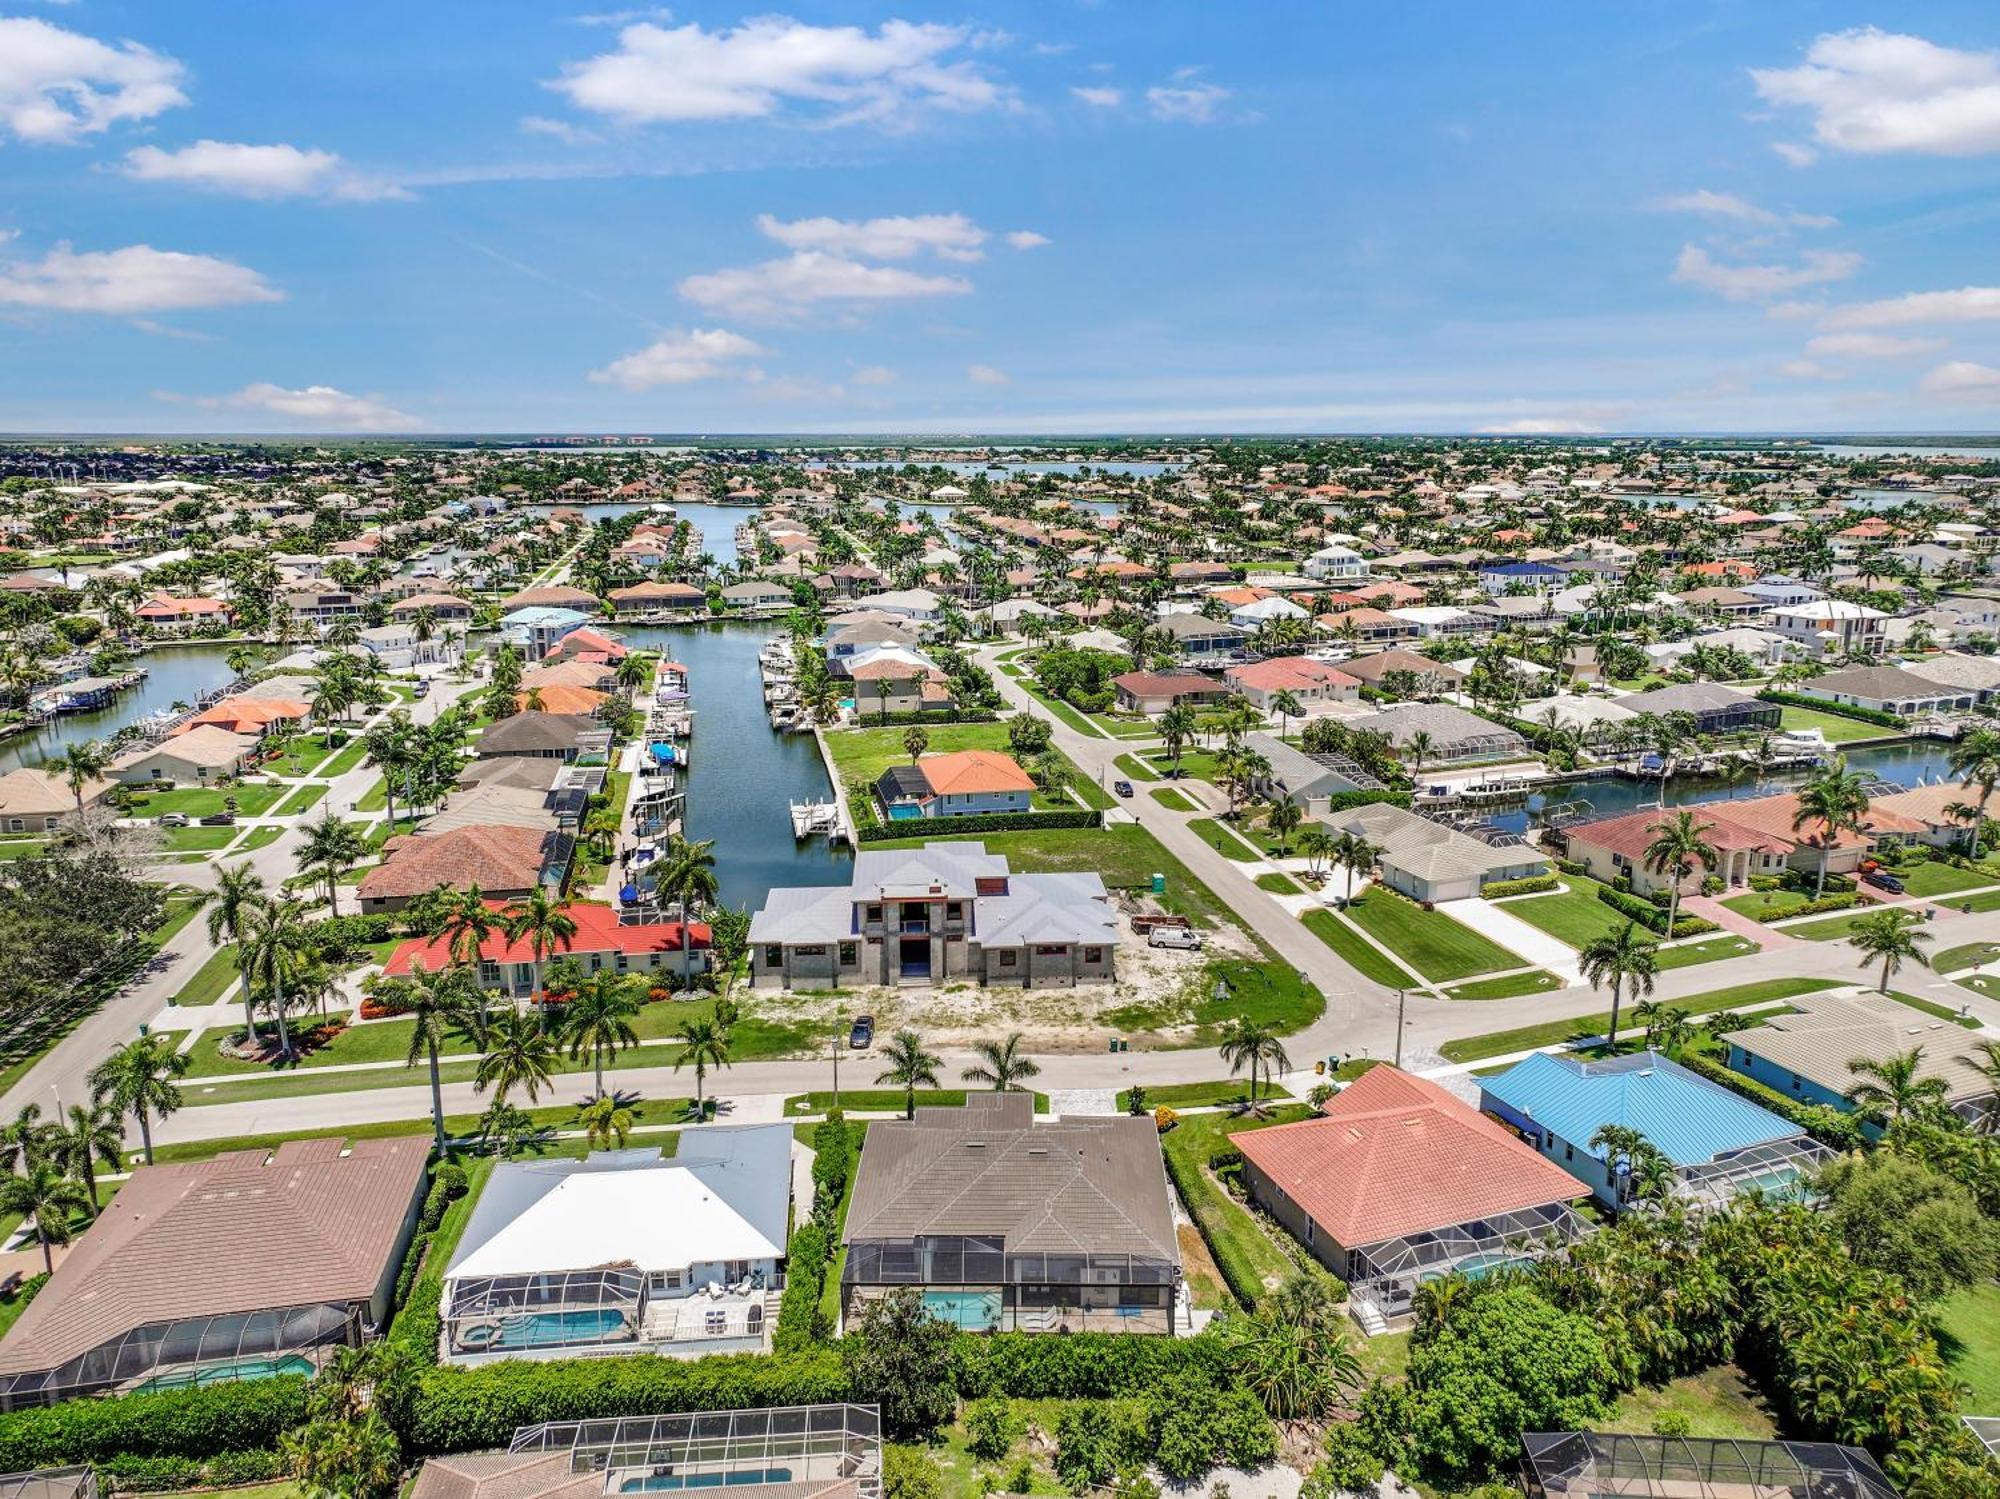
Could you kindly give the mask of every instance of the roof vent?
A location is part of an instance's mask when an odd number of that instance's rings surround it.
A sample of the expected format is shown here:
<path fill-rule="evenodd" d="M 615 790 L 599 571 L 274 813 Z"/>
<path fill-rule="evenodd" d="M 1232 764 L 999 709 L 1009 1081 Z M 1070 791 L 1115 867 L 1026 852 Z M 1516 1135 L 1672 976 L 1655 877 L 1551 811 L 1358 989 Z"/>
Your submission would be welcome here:
<path fill-rule="evenodd" d="M 1026 1150 L 1027 1154 L 1033 1156 L 1039 1155 L 1046 1156 L 1049 1152 L 1047 1146 L 1037 1145 L 1029 1145 Z"/>
<path fill-rule="evenodd" d="M 964 1142 L 965 1148 L 972 1150 L 984 1149 L 987 1142 L 980 1140 L 968 1140 Z"/>

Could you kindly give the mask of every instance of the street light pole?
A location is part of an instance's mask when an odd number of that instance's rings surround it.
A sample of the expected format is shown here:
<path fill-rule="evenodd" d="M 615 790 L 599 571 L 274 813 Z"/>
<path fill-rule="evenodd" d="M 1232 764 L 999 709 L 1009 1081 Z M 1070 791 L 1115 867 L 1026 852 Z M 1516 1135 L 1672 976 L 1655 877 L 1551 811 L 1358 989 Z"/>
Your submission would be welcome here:
<path fill-rule="evenodd" d="M 1404 1019 L 1407 989 L 1399 987 L 1397 991 L 1398 997 L 1398 1018 L 1395 1045 L 1395 1058 L 1394 1065 L 1400 1069 L 1403 1058 Z"/>

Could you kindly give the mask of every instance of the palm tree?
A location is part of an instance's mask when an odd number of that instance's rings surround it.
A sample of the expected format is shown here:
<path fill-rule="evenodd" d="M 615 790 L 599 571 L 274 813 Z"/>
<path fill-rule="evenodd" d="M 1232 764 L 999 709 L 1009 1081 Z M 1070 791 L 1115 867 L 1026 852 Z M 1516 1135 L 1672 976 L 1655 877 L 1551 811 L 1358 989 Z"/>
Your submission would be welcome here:
<path fill-rule="evenodd" d="M 226 941 L 235 946 L 237 974 L 246 1020 L 246 1044 L 254 1045 L 258 1037 L 246 956 L 245 935 L 254 915 L 265 902 L 263 881 L 247 860 L 218 868 L 214 890 L 208 901 L 207 932 L 210 942 L 219 946 Z"/>
<path fill-rule="evenodd" d="M 912 765 L 916 764 L 929 747 L 929 734 L 922 726 L 914 725 L 906 729 L 902 739 L 903 747 L 910 757 Z"/>
<path fill-rule="evenodd" d="M 1231 1073 L 1247 1067 L 1250 1090 L 1250 1106 L 1254 1112 L 1259 1106 L 1258 1085 L 1260 1070 L 1267 1076 L 1276 1071 L 1290 1069 L 1290 1059 L 1275 1030 L 1244 1018 L 1239 1018 L 1230 1022 L 1221 1035 L 1218 1050 L 1221 1059 L 1229 1065 Z"/>
<path fill-rule="evenodd" d="M 1304 706 L 1295 693 L 1288 689 L 1275 693 L 1271 700 L 1271 710 L 1279 715 L 1281 720 L 1281 742 L 1287 738 L 1290 718 L 1303 717 L 1305 713 Z"/>
<path fill-rule="evenodd" d="M 80 813 L 83 808 L 82 789 L 88 784 L 99 777 L 110 757 L 108 749 L 98 741 L 87 740 L 71 744 L 62 752 L 44 763 L 43 769 L 65 781 L 73 795 L 76 811 Z"/>
<path fill-rule="evenodd" d="M 1607 1045 L 1615 1052 L 1621 1001 L 1623 997 L 1652 993 L 1658 970 L 1656 944 L 1640 939 L 1638 923 L 1629 920 L 1619 933 L 1600 936 L 1581 949 L 1579 966 L 1581 974 L 1595 988 L 1610 986 L 1612 1002 Z"/>
<path fill-rule="evenodd" d="M 1978 1123 L 1980 1132 L 1988 1135 L 2000 1133 L 2000 1043 L 1986 1038 L 1975 1043 L 1975 1048 L 1980 1054 L 1980 1060 L 1961 1058 L 1961 1064 L 1976 1072 L 1984 1081 L 1988 1090 Z"/>
<path fill-rule="evenodd" d="M 494 1103 L 505 1103 L 509 1094 L 516 1086 L 524 1088 L 531 1103 L 537 1100 L 541 1089 L 549 1084 L 558 1061 L 554 1045 L 538 1022 L 508 1008 L 486 1024 L 485 1049 L 474 1074 L 478 1090 L 494 1087 Z"/>
<path fill-rule="evenodd" d="M 1928 968 L 1929 963 L 1918 945 L 1933 941 L 1931 934 L 1919 929 L 1921 923 L 1914 913 L 1900 910 L 1881 910 L 1859 918 L 1849 928 L 1848 943 L 1863 955 L 1861 961 L 1863 967 L 1880 958 L 1882 964 L 1880 990 L 1886 995 L 1892 974 L 1907 960 Z"/>
<path fill-rule="evenodd" d="M 882 1049 L 881 1055 L 888 1065 L 876 1078 L 875 1082 L 901 1086 L 905 1091 L 905 1118 L 914 1119 L 915 1091 L 920 1087 L 935 1088 L 938 1084 L 938 1069 L 942 1064 L 940 1058 L 923 1047 L 920 1035 L 914 1029 L 899 1029 Z"/>
<path fill-rule="evenodd" d="M 1321 824 L 1316 823 L 1301 832 L 1298 843 L 1298 850 L 1308 861 L 1307 876 L 1315 881 L 1320 877 L 1321 871 L 1337 847 L 1337 842 L 1333 834 Z"/>
<path fill-rule="evenodd" d="M 1346 899 L 1351 903 L 1355 876 L 1372 868 L 1381 851 L 1377 846 L 1359 834 L 1345 832 L 1335 838 L 1331 852 L 1331 860 L 1334 866 L 1343 869 L 1347 875 Z"/>
<path fill-rule="evenodd" d="M 676 834 L 670 841 L 661 858 L 655 888 L 679 905 L 682 919 L 682 988 L 689 987 L 693 940 L 689 926 L 695 909 L 712 904 L 718 896 L 713 840 L 690 841 Z"/>
<path fill-rule="evenodd" d="M 1181 756 L 1187 744 L 1195 735 L 1198 725 L 1198 716 L 1192 706 L 1183 702 L 1176 702 L 1160 715 L 1158 722 L 1159 732 L 1168 754 L 1174 778 L 1178 778 Z"/>
<path fill-rule="evenodd" d="M 560 901 L 551 900 L 546 890 L 538 886 L 527 896 L 514 902 L 501 913 L 502 930 L 509 944 L 526 941 L 534 955 L 538 976 L 542 970 L 548 955 L 559 947 L 566 951 L 577 933 L 577 925 Z"/>
<path fill-rule="evenodd" d="M 640 1038 L 631 1023 L 641 1009 L 634 982 L 629 978 L 597 976 L 583 986 L 563 1009 L 562 1033 L 570 1059 L 577 1060 L 586 1050 L 592 1054 L 595 1086 L 598 1096 L 605 1092 L 603 1073 L 607 1056 L 615 1056 L 620 1049 L 637 1044 Z"/>
<path fill-rule="evenodd" d="M 183 1100 L 176 1081 L 187 1073 L 191 1061 L 158 1036 L 143 1035 L 117 1049 L 88 1075 L 93 1101 L 111 1106 L 119 1117 L 134 1115 L 139 1123 L 146 1164 L 154 1164 L 151 1117 L 165 1118 L 179 1109 Z"/>
<path fill-rule="evenodd" d="M 1420 776 L 1424 762 L 1435 751 L 1435 742 L 1428 731 L 1419 730 L 1410 735 L 1404 746 L 1404 752 L 1410 763 L 1413 783 Z"/>
<path fill-rule="evenodd" d="M 682 1047 L 673 1064 L 677 1073 L 684 1064 L 693 1064 L 697 1088 L 695 1116 L 698 1121 L 706 1118 L 704 1084 L 709 1067 L 729 1067 L 731 1038 L 728 1026 L 713 1018 L 683 1020 L 676 1033 Z"/>
<path fill-rule="evenodd" d="M 1924 1108 L 1943 1104 L 1949 1091 L 1942 1079 L 1921 1076 L 1924 1047 L 1918 1046 L 1883 1059 L 1855 1058 L 1848 1063 L 1849 1072 L 1861 1080 L 1847 1090 L 1846 1099 L 1860 1107 L 1886 1116 L 1891 1125 Z"/>
<path fill-rule="evenodd" d="M 428 1062 L 436 1150 L 441 1160 L 446 1148 L 439 1057 L 449 1040 L 467 1038 L 479 1049 L 484 1049 L 484 998 L 469 968 L 458 964 L 431 971 L 418 961 L 404 992 L 413 1027 L 405 1064 L 413 1068 L 421 1058 Z"/>
<path fill-rule="evenodd" d="M 278 1024 L 281 1056 L 289 1058 L 295 1055 L 285 1017 L 288 1003 L 284 983 L 302 958 L 306 937 L 306 924 L 301 903 L 290 895 L 262 900 L 249 914 L 242 947 L 242 962 L 254 988 L 260 980 L 268 990 L 269 1000 Z"/>
<path fill-rule="evenodd" d="M 31 1162 L 25 1173 L 0 1179 L 0 1210 L 34 1222 L 47 1273 L 53 1272 L 52 1245 L 69 1243 L 72 1237 L 71 1218 L 88 1204 L 81 1186 L 47 1160 Z"/>
<path fill-rule="evenodd" d="M 1035 1061 L 1018 1053 L 1023 1037 L 1018 1031 L 1007 1036 L 1004 1041 L 983 1040 L 976 1043 L 975 1050 L 982 1060 L 979 1064 L 965 1068 L 961 1073 L 961 1080 L 982 1084 L 997 1092 L 1018 1091 L 1021 1082 L 1039 1075 L 1041 1069 Z"/>
<path fill-rule="evenodd" d="M 25 1169 L 31 1162 L 46 1155 L 53 1126 L 42 1122 L 40 1104 L 28 1103 L 21 1108 L 14 1121 L 0 1130 L 0 1164 L 8 1171 Z"/>
<path fill-rule="evenodd" d="M 339 917 L 337 897 L 340 876 L 360 862 L 368 853 L 368 844 L 359 826 L 339 819 L 329 805 L 318 820 L 305 826 L 305 839 L 295 855 L 300 871 L 317 871 L 324 877 L 330 916 Z"/>
<path fill-rule="evenodd" d="M 1719 860 L 1717 850 L 1706 840 L 1706 834 L 1714 829 L 1714 823 L 1702 823 L 1693 812 L 1681 811 L 1664 820 L 1650 825 L 1648 831 L 1654 836 L 1644 849 L 1645 868 L 1653 874 L 1670 876 L 1670 898 L 1665 935 L 1672 936 L 1677 918 L 1682 884 L 1697 866 L 1712 872 Z"/>
<path fill-rule="evenodd" d="M 476 961 L 485 942 L 503 923 L 502 915 L 486 900 L 476 880 L 463 891 L 452 891 L 443 886 L 438 889 L 439 911 L 438 934 L 445 939 L 448 957 L 454 964 L 469 965 Z"/>
<path fill-rule="evenodd" d="M 46 1146 L 49 1160 L 77 1180 L 83 1188 L 88 1214 L 94 1220 L 98 1212 L 96 1200 L 96 1169 L 99 1164 L 116 1173 L 123 1165 L 123 1136 L 117 1111 L 95 1100 L 89 1104 L 73 1104 L 67 1109 L 67 1123 L 49 1125 Z"/>
<path fill-rule="evenodd" d="M 1966 733 L 1954 742 L 1949 753 L 1948 765 L 1951 775 L 1961 781 L 1978 787 L 1979 793 L 1976 802 L 1978 817 L 1973 822 L 1972 859 L 1979 858 L 1979 832 L 1984 823 L 1986 809 L 2000 781 L 2000 731 L 1988 728 L 1979 728 Z"/>
<path fill-rule="evenodd" d="M 1303 820 L 1302 811 L 1289 794 L 1281 794 L 1271 805 L 1266 815 L 1266 826 L 1279 840 L 1278 856 L 1283 858 L 1288 852 L 1288 841 L 1291 834 L 1297 830 Z"/>
<path fill-rule="evenodd" d="M 1797 792 L 1796 810 L 1792 825 L 1794 832 L 1816 822 L 1820 829 L 1819 864 L 1815 898 L 1824 896 L 1832 848 L 1842 832 L 1858 830 L 1870 806 L 1862 775 L 1848 770 L 1845 756 L 1814 772 Z"/>
<path fill-rule="evenodd" d="M 627 1142 L 634 1123 L 634 1112 L 615 1095 L 605 1093 L 600 1090 L 599 1094 L 579 1109 L 578 1121 L 584 1128 L 588 1145 L 595 1147 L 623 1147 Z"/>

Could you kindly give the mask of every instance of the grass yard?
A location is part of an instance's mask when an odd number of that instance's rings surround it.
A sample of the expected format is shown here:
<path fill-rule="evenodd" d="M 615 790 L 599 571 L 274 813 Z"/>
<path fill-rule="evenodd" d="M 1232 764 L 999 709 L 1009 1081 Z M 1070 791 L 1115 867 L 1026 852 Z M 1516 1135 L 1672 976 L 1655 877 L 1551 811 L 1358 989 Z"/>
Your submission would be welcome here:
<path fill-rule="evenodd" d="M 1767 922 L 1781 919 L 1789 912 L 1811 899 L 1809 894 L 1797 891 L 1781 890 L 1751 891 L 1722 900 L 1721 904 L 1732 911 L 1756 921 Z"/>
<path fill-rule="evenodd" d="M 892 727 L 829 731 L 823 736 L 842 785 L 873 784 L 889 767 L 911 763 L 903 742 L 907 727 Z M 965 723 L 942 723 L 923 726 L 928 738 L 926 755 L 976 750 L 1012 755 L 1005 722 Z M 1066 797 L 1051 798 L 1037 789 L 1032 798 L 1032 806 L 1039 810 L 1062 809 L 1075 805 Z M 1063 762 L 1071 770 L 1073 783 L 1086 782 L 1080 771 L 1064 755 Z"/>
<path fill-rule="evenodd" d="M 1247 1102 L 1248 1092 L 1247 1078 L 1240 1077 L 1207 1082 L 1159 1085 L 1144 1087 L 1144 1103 L 1149 1110 L 1164 1106 L 1176 1109 L 1223 1107 Z M 1130 1108 L 1130 1089 L 1119 1091 L 1114 1102 L 1121 1112 Z M 1265 1099 L 1274 1097 L 1273 1085 L 1260 1079 L 1260 1096 Z M 1288 1096 L 1279 1091 L 1274 1095 L 1282 1098 Z"/>
<path fill-rule="evenodd" d="M 1498 970 L 1528 967 L 1520 957 L 1439 911 L 1426 911 L 1416 903 L 1377 887 L 1356 898 L 1347 909 L 1353 920 L 1427 979 L 1440 981 L 1470 978 Z"/>
<path fill-rule="evenodd" d="M 385 810 L 387 806 L 387 790 L 386 781 L 379 776 L 374 782 L 355 802 L 355 811 L 362 812 Z"/>
<path fill-rule="evenodd" d="M 1446 997 L 1454 1000 L 1475 1001 L 1516 997 L 1559 989 L 1563 982 L 1547 971 L 1514 974 L 1457 985 L 1444 990 Z"/>
<path fill-rule="evenodd" d="M 1885 737 L 1896 733 L 1892 729 L 1836 714 L 1784 704 L 1781 709 L 1780 729 L 1784 732 L 1794 732 L 1817 728 L 1822 731 L 1827 740 L 1837 744 L 1861 739 Z"/>
<path fill-rule="evenodd" d="M 1662 971 L 1720 960 L 1748 956 L 1761 950 L 1760 944 L 1742 936 L 1721 935 L 1677 946 L 1658 948 L 1655 954 L 1657 966 Z"/>
<path fill-rule="evenodd" d="M 1374 982 L 1394 987 L 1414 987 L 1418 982 L 1395 961 L 1368 942 L 1335 912 L 1324 907 L 1304 912 L 1301 919 L 1306 926 L 1349 965 Z"/>
<path fill-rule="evenodd" d="M 901 1112 L 906 1105 L 903 1089 L 842 1088 L 838 1096 L 840 1109 L 857 1112 Z M 829 1089 L 787 1097 L 783 1109 L 787 1116 L 825 1115 L 835 1107 L 835 1094 Z M 918 1106 L 963 1106 L 968 1090 L 959 1089 L 918 1089 L 915 1098 Z M 860 1053 L 853 1060 L 857 1076 L 865 1080 L 879 1070 L 867 1053 Z M 1037 1095 L 1045 1103 L 1046 1095 Z"/>
<path fill-rule="evenodd" d="M 1171 810 L 1181 812 L 1192 812 L 1197 810 L 1196 806 L 1182 791 L 1170 786 L 1161 786 L 1150 789 L 1149 794 L 1156 803 Z"/>
<path fill-rule="evenodd" d="M 173 999 L 172 1004 L 182 1007 L 210 1006 L 220 999 L 236 980 L 236 948 L 232 945 L 226 945 L 213 952 L 194 976 Z"/>
<path fill-rule="evenodd" d="M 1281 1107 L 1266 1118 L 1221 1114 L 1187 1116 L 1162 1138 L 1162 1146 L 1179 1168 L 1172 1173 L 1177 1187 L 1185 1186 L 1183 1202 L 1218 1261 L 1240 1265 L 1246 1277 L 1269 1291 L 1296 1273 L 1293 1262 L 1256 1217 L 1219 1185 L 1206 1169 L 1211 1152 L 1228 1136 L 1242 1130 L 1309 1117 L 1304 1105 Z"/>
<path fill-rule="evenodd" d="M 251 829 L 236 851 L 240 853 L 247 853 L 267 846 L 284 836 L 285 829 L 277 826 L 267 825 Z"/>
<path fill-rule="evenodd" d="M 1878 913 L 1884 908 L 1878 905 L 1867 905 L 1844 912 L 1823 917 L 1807 918 L 1782 929 L 1787 936 L 1813 941 L 1844 940 L 1853 930 L 1856 924 Z M 1920 928 L 1924 924 L 1919 921 L 1915 924 Z"/>
<path fill-rule="evenodd" d="M 1951 901 L 1950 903 L 1954 909 L 1975 913 L 1980 913 L 2000 909 L 2000 889 Z"/>
<path fill-rule="evenodd" d="M 1604 1033 L 1611 1019 L 1607 1012 L 1550 1021 L 1510 1030 L 1448 1041 L 1438 1049 L 1447 1060 L 1461 1063 L 1547 1047 Z M 1811 978 L 1775 978 L 1739 985 L 1676 1001 L 1674 1005 L 1694 1017 L 1727 1009 L 1791 998 L 1799 995 L 1846 986 L 1842 980 Z M 1632 1008 L 1628 1005 L 1621 1016 L 1621 1031 Z"/>
<path fill-rule="evenodd" d="M 1159 780 L 1157 772 L 1145 764 L 1134 754 L 1127 753 L 1117 756 L 1114 763 L 1121 774 L 1135 782 Z"/>
<path fill-rule="evenodd" d="M 1981 966 L 2000 958 L 2000 942 L 1976 942 L 1944 949 L 1932 955 L 1931 964 L 1934 971 L 1944 974 Z"/>
<path fill-rule="evenodd" d="M 1178 762 L 1179 778 L 1196 779 L 1213 782 L 1215 771 L 1215 756 L 1212 751 L 1184 746 Z M 1156 768 L 1162 776 L 1169 776 L 1174 769 L 1174 761 L 1163 750 L 1145 754 L 1144 759 Z"/>
<path fill-rule="evenodd" d="M 279 808 L 274 816 L 292 816 L 306 812 L 325 798 L 332 787 L 323 783 L 314 783 L 299 787 Z"/>
<path fill-rule="evenodd" d="M 1624 927 L 1628 919 L 1596 897 L 1594 885 L 1579 880 L 1554 893 L 1505 901 L 1499 908 L 1579 950 L 1600 937 L 1614 935 Z"/>
<path fill-rule="evenodd" d="M 1724 1364 L 1653 1387 L 1642 1386 L 1620 1397 L 1610 1415 L 1596 1428 L 1603 1431 L 1641 1434 L 1655 1432 L 1658 1420 L 1669 1415 L 1686 1418 L 1688 1435 L 1698 1438 L 1733 1438 L 1747 1440 L 1770 1440 L 1778 1434 L 1774 1416 L 1740 1370 L 1733 1365 Z"/>
<path fill-rule="evenodd" d="M 1320 992 L 1286 963 L 1217 957 L 1189 976 L 1179 992 L 1153 1004 L 1128 1006 L 1103 1014 L 1104 1023 L 1128 1035 L 1174 1030 L 1174 1035 L 1158 1037 L 1173 1047 L 1215 1045 L 1225 1024 L 1237 1018 L 1268 1026 L 1283 1035 L 1298 1031 L 1318 1019 L 1325 1006 Z"/>
<path fill-rule="evenodd" d="M 231 810 L 242 816 L 260 816 L 269 811 L 289 788 L 283 784 L 270 785 L 257 782 L 240 782 L 226 787 L 188 787 L 167 791 L 136 793 L 132 799 L 132 815 L 153 819 L 170 812 L 199 817 Z"/>
<path fill-rule="evenodd" d="M 340 750 L 331 761 L 320 767 L 321 773 L 328 779 L 334 779 L 355 769 L 361 764 L 367 753 L 366 740 L 356 738 Z"/>
<path fill-rule="evenodd" d="M 224 847 L 233 841 L 241 830 L 233 826 L 171 828 L 163 831 L 163 847 L 169 852 L 215 851 Z"/>
<path fill-rule="evenodd" d="M 1932 897 L 1964 890 L 1992 886 L 2000 882 L 2000 877 L 1983 870 L 1965 870 L 1934 860 L 1927 860 L 1896 868 L 1893 873 L 1911 895 L 1923 897 Z"/>
<path fill-rule="evenodd" d="M 1017 678 L 1021 686 L 1039 705 L 1068 726 L 1087 737 L 1102 738 L 1110 736 L 1086 715 L 1048 693 L 1031 677 L 1022 676 Z"/>
<path fill-rule="evenodd" d="M 1303 890 L 1290 876 L 1280 872 L 1273 872 L 1257 876 L 1255 882 L 1259 888 L 1271 893 L 1284 895 L 1303 894 Z"/>
<path fill-rule="evenodd" d="M 1944 1329 L 1939 1341 L 1954 1376 L 1971 1389 L 1962 1406 L 1969 1413 L 2000 1412 L 2000 1285 L 1988 1282 L 1947 1297 L 1937 1308 Z"/>
<path fill-rule="evenodd" d="M 1258 862 L 1263 856 L 1261 851 L 1248 844 L 1232 829 L 1212 818 L 1196 818 L 1189 822 L 1188 827 L 1227 858 L 1240 862 Z"/>

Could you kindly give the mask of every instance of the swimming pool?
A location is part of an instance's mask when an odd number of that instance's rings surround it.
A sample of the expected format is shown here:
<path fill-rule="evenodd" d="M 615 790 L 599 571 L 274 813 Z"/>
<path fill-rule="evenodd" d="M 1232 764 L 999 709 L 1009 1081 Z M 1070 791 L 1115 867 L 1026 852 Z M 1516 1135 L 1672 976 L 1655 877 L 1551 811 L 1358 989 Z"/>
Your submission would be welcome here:
<path fill-rule="evenodd" d="M 622 1493 L 653 1492 L 791 1482 L 792 1470 L 784 1467 L 735 1471 L 726 1473 L 656 1474 L 627 1479 L 621 1482 L 618 1491 Z"/>
<path fill-rule="evenodd" d="M 625 1315 L 616 1308 L 535 1313 L 510 1313 L 494 1323 L 472 1323 L 459 1332 L 460 1346 L 478 1350 L 502 1350 L 600 1342 L 620 1335 L 626 1327 Z M 492 1326 L 495 1330 L 491 1338 L 480 1339 L 474 1329 Z"/>
<path fill-rule="evenodd" d="M 1476 1254 L 1450 1266 L 1428 1270 L 1419 1277 L 1419 1283 L 1427 1283 L 1456 1274 L 1465 1276 L 1469 1280 L 1478 1280 L 1490 1274 L 1527 1267 L 1533 1263 L 1533 1257 L 1498 1251 Z"/>
<path fill-rule="evenodd" d="M 924 1307 L 930 1314 L 962 1331 L 987 1331 L 998 1327 L 1001 1318 L 1002 1294 L 996 1291 L 924 1291 L 922 1299 Z"/>
<path fill-rule="evenodd" d="M 155 1375 L 136 1387 L 133 1393 L 146 1393 L 276 1377 L 284 1375 L 313 1375 L 316 1367 L 311 1360 L 300 1355 L 289 1354 L 236 1360 L 193 1368 L 180 1369 Z"/>

